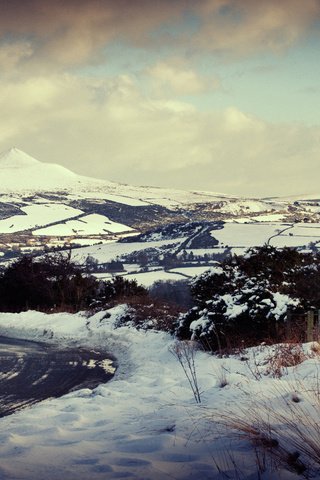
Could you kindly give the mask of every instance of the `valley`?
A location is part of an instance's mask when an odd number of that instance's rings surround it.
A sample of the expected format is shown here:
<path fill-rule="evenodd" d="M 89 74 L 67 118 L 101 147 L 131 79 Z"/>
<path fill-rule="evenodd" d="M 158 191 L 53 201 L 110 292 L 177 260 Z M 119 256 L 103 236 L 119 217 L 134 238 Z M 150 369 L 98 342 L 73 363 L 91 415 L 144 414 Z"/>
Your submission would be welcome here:
<path fill-rule="evenodd" d="M 249 248 L 267 243 L 280 248 L 287 246 L 303 249 L 317 249 L 320 244 L 320 195 L 310 195 L 285 199 L 279 198 L 258 199 L 242 198 L 211 192 L 186 191 L 125 185 L 79 176 L 60 166 L 39 162 L 20 150 L 13 148 L 0 156 L 0 173 L 3 186 L 0 196 L 0 265 L 5 265 L 24 254 L 41 255 L 52 252 L 72 250 L 73 259 L 83 265 L 87 265 L 92 273 L 102 278 L 109 278 L 116 274 L 125 275 L 147 285 L 158 279 L 175 279 L 188 278 L 203 271 L 231 253 L 242 254 Z"/>

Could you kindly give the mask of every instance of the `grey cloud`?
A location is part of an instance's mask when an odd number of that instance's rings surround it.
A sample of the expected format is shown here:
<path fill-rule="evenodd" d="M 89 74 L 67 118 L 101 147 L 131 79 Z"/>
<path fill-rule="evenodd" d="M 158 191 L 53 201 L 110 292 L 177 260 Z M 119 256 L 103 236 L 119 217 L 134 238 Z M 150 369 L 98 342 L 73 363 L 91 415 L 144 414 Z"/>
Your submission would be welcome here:
<path fill-rule="evenodd" d="M 318 154 L 320 147 L 320 127 L 307 127 L 300 125 L 273 125 L 231 107 L 221 112 L 202 113 L 180 102 L 146 99 L 136 88 L 130 77 L 122 76 L 115 80 L 81 79 L 68 75 L 31 79 L 27 82 L 0 84 L 0 88 L 5 89 L 8 96 L 1 97 L 0 146 L 1 151 L 15 145 L 41 160 L 59 163 L 81 174 L 136 184 L 149 184 L 194 189 L 204 189 L 236 194 L 253 195 L 284 195 L 318 190 L 318 179 L 314 172 L 318 170 Z M 92 90 L 100 86 L 107 92 L 103 105 L 92 102 Z"/>
<path fill-rule="evenodd" d="M 44 64 L 48 67 L 70 66 L 99 60 L 99 54 L 105 45 L 114 40 L 121 41 L 150 48 L 159 46 L 159 43 L 170 43 L 173 48 L 194 51 L 210 51 L 236 55 L 245 55 L 256 51 L 269 49 L 275 51 L 287 48 L 303 37 L 320 17 L 320 6 L 318 0 L 284 0 L 280 2 L 275 0 L 200 0 L 196 2 L 189 0 L 163 0 L 159 1 L 141 0 L 13 0 L 0 0 L 0 36 L 4 44 L 16 41 L 25 42 L 32 47 L 32 54 L 20 60 Z M 177 26 L 176 34 L 161 33 L 161 25 Z M 197 19 L 197 28 L 188 29 L 187 12 Z M 179 27 L 184 23 L 185 28 L 180 31 Z"/>

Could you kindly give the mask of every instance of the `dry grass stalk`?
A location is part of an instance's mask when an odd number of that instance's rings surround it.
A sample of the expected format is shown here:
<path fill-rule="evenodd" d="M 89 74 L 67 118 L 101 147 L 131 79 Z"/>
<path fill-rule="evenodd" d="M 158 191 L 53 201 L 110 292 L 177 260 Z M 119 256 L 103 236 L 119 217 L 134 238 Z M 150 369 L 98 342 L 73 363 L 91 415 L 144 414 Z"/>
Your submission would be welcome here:
<path fill-rule="evenodd" d="M 273 354 L 269 357 L 267 361 L 268 365 L 266 372 L 275 378 L 281 378 L 286 369 L 290 367 L 296 366 L 302 363 L 307 357 L 302 348 L 301 344 L 286 343 L 284 344 L 280 344 L 275 346 L 275 350 Z"/>
<path fill-rule="evenodd" d="M 275 390 L 275 396 L 278 400 L 277 404 L 266 398 L 251 403 L 249 407 L 235 412 L 225 412 L 218 421 L 245 439 L 250 441 L 257 453 L 262 457 L 266 456 L 274 461 L 275 465 L 284 467 L 306 478 L 320 478 L 320 423 L 319 419 L 320 401 L 319 379 L 317 376 L 311 388 L 303 382 L 297 382 L 294 393 L 284 391 L 282 386 Z"/>
<path fill-rule="evenodd" d="M 201 404 L 201 393 L 199 389 L 195 363 L 195 355 L 198 348 L 198 344 L 193 341 L 177 341 L 170 350 L 170 351 L 179 362 L 187 379 L 194 396 L 196 402 Z"/>

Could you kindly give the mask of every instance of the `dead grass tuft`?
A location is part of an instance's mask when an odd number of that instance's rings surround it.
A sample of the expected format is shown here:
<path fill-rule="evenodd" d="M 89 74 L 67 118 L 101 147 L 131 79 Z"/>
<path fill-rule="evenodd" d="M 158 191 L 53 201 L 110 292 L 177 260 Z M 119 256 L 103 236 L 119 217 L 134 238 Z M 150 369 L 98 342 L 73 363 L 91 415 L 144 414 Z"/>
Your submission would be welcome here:
<path fill-rule="evenodd" d="M 125 303 L 129 306 L 125 317 L 120 320 L 118 326 L 131 324 L 138 329 L 147 330 L 151 329 L 173 333 L 176 328 L 179 316 L 184 310 L 175 305 L 158 300 L 154 300 L 147 296 L 144 297 L 136 296 L 137 297 L 123 298 L 121 303 Z"/>
<path fill-rule="evenodd" d="M 294 387 L 294 393 L 285 391 L 282 383 L 278 383 L 273 397 L 263 397 L 258 400 L 253 400 L 246 409 L 239 409 L 237 414 L 233 412 L 225 412 L 219 421 L 245 440 L 251 443 L 257 456 L 257 465 L 266 465 L 266 457 L 277 469 L 284 468 L 306 478 L 320 478 L 320 423 L 319 419 L 320 399 L 319 379 L 317 377 L 312 385 L 299 381 Z M 299 391 L 299 395 L 295 392 Z"/>
<path fill-rule="evenodd" d="M 281 378 L 285 372 L 286 374 L 288 368 L 296 366 L 300 364 L 308 358 L 304 352 L 301 344 L 286 343 L 282 344 L 276 345 L 274 351 L 267 360 L 267 364 L 266 373 L 276 378 Z"/>

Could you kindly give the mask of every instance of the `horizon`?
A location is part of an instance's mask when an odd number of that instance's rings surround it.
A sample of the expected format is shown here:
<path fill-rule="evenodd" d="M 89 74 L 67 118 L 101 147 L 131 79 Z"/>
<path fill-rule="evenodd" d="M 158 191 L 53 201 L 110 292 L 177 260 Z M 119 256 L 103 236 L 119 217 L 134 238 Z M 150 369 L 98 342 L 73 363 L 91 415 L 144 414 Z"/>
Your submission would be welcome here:
<path fill-rule="evenodd" d="M 316 193 L 318 189 L 320 126 L 316 108 L 319 100 L 318 72 L 320 4 L 317 0 L 285 0 L 280 4 L 274 0 L 251 1 L 219 0 L 136 1 L 87 0 L 7 2 L 0 0 L 1 14 L 0 64 L 2 71 L 0 82 L 2 117 L 0 151 L 6 151 L 12 144 L 41 162 L 58 164 L 78 174 L 115 182 L 185 190 L 220 192 L 224 194 L 257 198 L 291 196 Z"/>
<path fill-rule="evenodd" d="M 62 167 L 70 173 L 74 175 L 82 177 L 89 180 L 100 180 L 117 184 L 130 187 L 131 186 L 145 188 L 151 188 L 176 191 L 182 191 L 207 194 L 205 193 L 224 196 L 228 199 L 234 199 L 263 200 L 268 200 L 277 199 L 281 200 L 300 199 L 300 200 L 308 198 L 310 201 L 315 200 L 317 201 L 320 196 L 317 192 L 307 192 L 305 193 L 301 192 L 291 196 L 267 196 L 263 197 L 243 195 L 243 196 L 230 193 L 220 192 L 209 190 L 201 190 L 169 187 L 163 186 L 163 187 L 151 184 L 126 184 L 108 179 L 99 179 L 91 175 L 92 176 L 79 175 L 77 172 L 58 163 L 47 162 L 32 156 L 15 146 L 13 146 L 8 149 L 0 152 L 0 169 L 3 168 L 11 168 L 7 165 L 2 167 L 1 160 L 3 157 L 10 160 L 10 154 L 20 154 L 24 157 L 30 158 L 30 162 L 35 162 L 40 165 L 44 165 Z M 29 166 L 25 164 L 22 164 L 21 169 Z"/>

